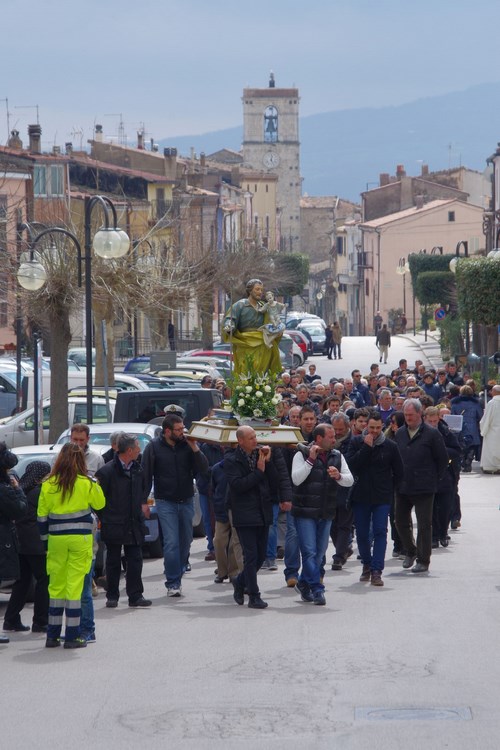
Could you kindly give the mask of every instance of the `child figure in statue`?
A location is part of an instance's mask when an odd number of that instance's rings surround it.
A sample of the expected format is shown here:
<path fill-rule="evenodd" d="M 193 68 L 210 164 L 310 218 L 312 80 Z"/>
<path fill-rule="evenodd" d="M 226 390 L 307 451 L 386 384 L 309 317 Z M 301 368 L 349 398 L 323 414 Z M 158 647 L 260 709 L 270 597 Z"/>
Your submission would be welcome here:
<path fill-rule="evenodd" d="M 285 329 L 285 324 L 281 321 L 280 316 L 286 309 L 287 305 L 276 301 L 272 292 L 268 291 L 265 295 L 266 302 L 262 304 L 261 310 L 267 313 L 267 315 L 269 322 L 259 328 L 263 333 L 264 341 L 267 346 L 271 346 L 272 342 L 282 334 Z"/>

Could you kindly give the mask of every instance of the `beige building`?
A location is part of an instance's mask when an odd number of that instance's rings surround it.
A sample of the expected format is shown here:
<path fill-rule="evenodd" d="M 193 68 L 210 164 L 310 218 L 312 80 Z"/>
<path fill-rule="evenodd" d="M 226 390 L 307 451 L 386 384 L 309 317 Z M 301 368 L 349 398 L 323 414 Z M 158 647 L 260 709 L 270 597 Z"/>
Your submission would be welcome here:
<path fill-rule="evenodd" d="M 435 248 L 442 248 L 444 254 L 454 254 L 458 243 L 467 242 L 471 254 L 485 245 L 482 230 L 483 208 L 458 200 L 435 200 L 418 207 L 414 207 L 376 219 L 362 223 L 360 227 L 362 233 L 361 264 L 362 275 L 361 284 L 363 290 L 360 301 L 363 319 L 360 333 L 372 331 L 374 314 L 378 309 L 387 323 L 389 308 L 401 308 L 405 310 L 409 327 L 413 327 L 413 304 L 409 274 L 402 276 L 396 272 L 401 261 L 406 261 L 411 253 L 430 252 Z M 420 318 L 418 308 L 415 317 Z"/>

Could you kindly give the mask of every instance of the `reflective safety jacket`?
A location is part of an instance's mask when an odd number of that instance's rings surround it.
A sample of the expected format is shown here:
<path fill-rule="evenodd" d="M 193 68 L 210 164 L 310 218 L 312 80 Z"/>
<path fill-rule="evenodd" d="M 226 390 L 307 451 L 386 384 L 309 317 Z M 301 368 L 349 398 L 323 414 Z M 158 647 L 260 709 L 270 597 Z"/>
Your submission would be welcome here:
<path fill-rule="evenodd" d="M 101 487 L 93 480 L 86 476 L 78 475 L 74 484 L 73 491 L 62 501 L 62 490 L 58 487 L 56 479 L 52 477 L 42 483 L 38 504 L 37 518 L 41 539 L 45 542 L 49 535 L 92 535 L 93 518 L 90 509 L 101 510 L 105 505 L 105 498 Z"/>

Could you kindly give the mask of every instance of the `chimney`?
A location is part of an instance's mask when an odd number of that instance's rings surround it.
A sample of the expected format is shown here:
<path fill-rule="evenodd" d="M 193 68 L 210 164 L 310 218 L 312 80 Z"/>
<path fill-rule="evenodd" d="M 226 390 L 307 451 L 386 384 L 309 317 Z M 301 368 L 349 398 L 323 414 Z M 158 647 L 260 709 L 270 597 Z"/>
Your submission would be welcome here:
<path fill-rule="evenodd" d="M 103 141 L 103 126 L 100 124 L 96 124 L 95 127 L 95 133 L 94 138 L 96 142 L 100 142 L 101 144 Z"/>
<path fill-rule="evenodd" d="M 137 134 L 137 148 L 140 150 L 144 150 L 144 132 L 142 131 L 138 131 Z"/>
<path fill-rule="evenodd" d="M 66 142 L 65 145 L 65 150 L 67 155 L 72 155 L 73 153 L 73 146 L 72 142 Z"/>
<path fill-rule="evenodd" d="M 19 131 L 14 129 L 11 132 L 8 142 L 8 147 L 12 149 L 18 150 L 22 150 L 23 145 L 21 140 L 19 136 Z"/>
<path fill-rule="evenodd" d="M 396 175 L 398 179 L 402 179 L 401 178 L 406 176 L 404 165 L 400 164 L 398 164 L 396 170 Z"/>
<path fill-rule="evenodd" d="M 28 125 L 29 145 L 29 149 L 31 153 L 40 154 L 41 152 L 41 126 L 38 124 L 34 125 Z"/>
<path fill-rule="evenodd" d="M 164 153 L 165 169 L 165 176 L 170 179 L 176 179 L 177 163 L 177 148 L 164 148 L 163 153 Z"/>
<path fill-rule="evenodd" d="M 427 164 L 423 163 L 422 162 L 421 169 L 421 176 L 428 176 L 429 174 L 429 168 Z"/>
<path fill-rule="evenodd" d="M 390 177 L 389 173 L 380 173 L 379 178 L 379 185 L 382 186 L 388 185 L 390 182 Z"/>
<path fill-rule="evenodd" d="M 200 165 L 203 169 L 206 165 L 206 156 L 204 152 L 200 152 Z"/>
<path fill-rule="evenodd" d="M 53 155 L 59 155 L 61 154 L 61 150 L 60 146 L 56 145 L 54 145 L 52 151 Z"/>
<path fill-rule="evenodd" d="M 424 204 L 424 196 L 421 194 L 415 196 L 415 206 L 417 210 L 419 210 L 423 208 Z"/>

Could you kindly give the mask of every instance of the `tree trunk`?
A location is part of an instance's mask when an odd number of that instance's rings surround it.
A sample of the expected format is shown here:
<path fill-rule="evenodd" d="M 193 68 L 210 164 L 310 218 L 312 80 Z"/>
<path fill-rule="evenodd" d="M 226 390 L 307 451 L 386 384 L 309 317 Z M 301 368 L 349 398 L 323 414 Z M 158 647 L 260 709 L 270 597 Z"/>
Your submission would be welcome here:
<path fill-rule="evenodd" d="M 51 336 L 51 348 L 50 411 L 49 443 L 54 443 L 62 432 L 68 427 L 68 370 L 67 359 L 68 349 L 71 339 L 71 334 L 69 320 L 69 313 L 67 309 L 50 312 L 49 325 Z"/>
<path fill-rule="evenodd" d="M 213 345 L 213 319 L 214 307 L 213 294 L 205 295 L 200 301 L 200 312 L 202 332 L 202 348 L 204 349 L 211 350 Z"/>
<path fill-rule="evenodd" d="M 96 363 L 94 385 L 103 386 L 105 382 L 104 371 L 104 352 L 102 332 L 102 320 L 106 321 L 107 361 L 107 374 L 108 384 L 110 387 L 114 386 L 114 346 L 113 323 L 114 318 L 112 308 L 108 305 L 99 303 L 94 301 L 94 340 L 96 352 Z"/>

